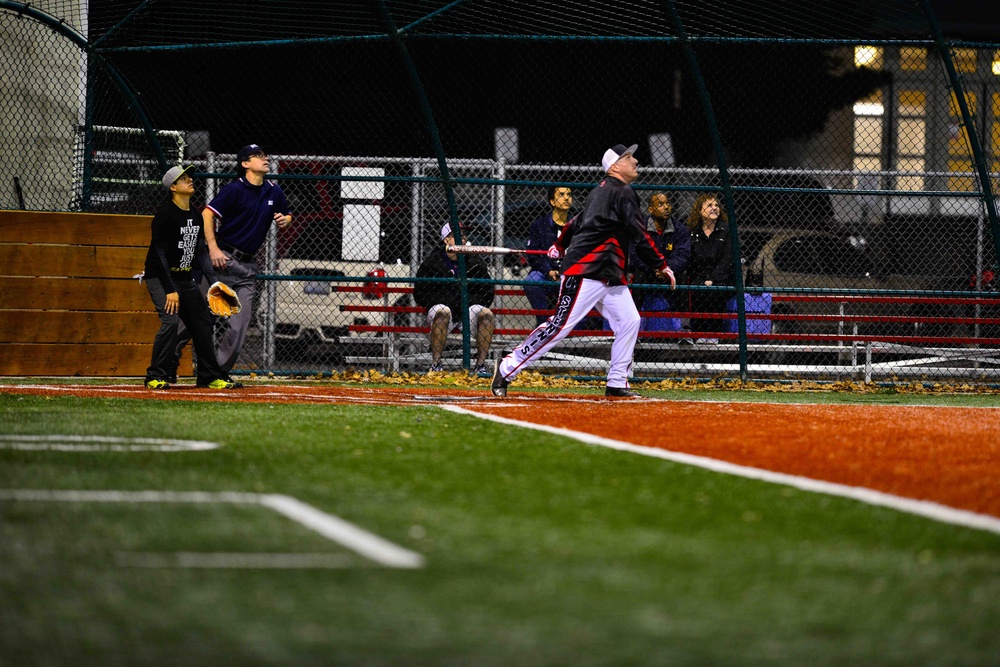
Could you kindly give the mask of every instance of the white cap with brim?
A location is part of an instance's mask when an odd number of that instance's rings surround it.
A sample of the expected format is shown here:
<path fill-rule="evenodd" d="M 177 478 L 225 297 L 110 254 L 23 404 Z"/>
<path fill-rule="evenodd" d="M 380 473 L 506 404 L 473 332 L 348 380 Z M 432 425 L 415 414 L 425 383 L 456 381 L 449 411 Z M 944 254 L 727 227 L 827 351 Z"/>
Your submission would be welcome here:
<path fill-rule="evenodd" d="M 452 234 L 452 229 L 450 223 L 446 223 L 442 228 L 441 233 L 441 239 L 443 240 Z M 465 230 L 466 228 L 465 224 L 460 224 L 459 227 L 460 230 Z"/>
<path fill-rule="evenodd" d="M 175 166 L 169 169 L 164 175 L 162 181 L 165 188 L 169 189 L 182 175 L 191 170 L 194 169 L 194 165 L 188 165 L 187 167 Z"/>
<path fill-rule="evenodd" d="M 627 154 L 634 154 L 638 147 L 638 144 L 634 144 L 626 148 L 623 144 L 617 144 L 606 151 L 602 159 L 602 166 L 605 173 L 623 156 Z"/>

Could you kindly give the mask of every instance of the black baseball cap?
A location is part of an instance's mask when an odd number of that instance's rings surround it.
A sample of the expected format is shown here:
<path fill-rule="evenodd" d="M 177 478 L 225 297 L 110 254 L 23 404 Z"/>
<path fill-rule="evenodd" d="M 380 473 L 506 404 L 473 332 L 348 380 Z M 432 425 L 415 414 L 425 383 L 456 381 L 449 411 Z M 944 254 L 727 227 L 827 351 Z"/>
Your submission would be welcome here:
<path fill-rule="evenodd" d="M 246 161 L 253 155 L 259 153 L 267 155 L 267 151 L 264 148 L 257 144 L 250 144 L 243 147 L 237 152 L 237 163 L 242 165 L 242 162 Z"/>

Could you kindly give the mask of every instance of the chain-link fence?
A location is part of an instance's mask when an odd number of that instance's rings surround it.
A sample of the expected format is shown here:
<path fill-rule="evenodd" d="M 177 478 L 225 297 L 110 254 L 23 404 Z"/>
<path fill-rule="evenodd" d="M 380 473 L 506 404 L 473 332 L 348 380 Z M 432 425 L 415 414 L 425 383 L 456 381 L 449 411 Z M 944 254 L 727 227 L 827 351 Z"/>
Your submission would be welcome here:
<path fill-rule="evenodd" d="M 261 251 L 255 319 L 237 368 L 244 371 L 338 371 L 348 367 L 425 372 L 432 366 L 426 305 L 413 301 L 420 263 L 442 252 L 445 223 L 466 243 L 521 249 L 536 241 L 538 230 L 581 212 L 599 177 L 603 150 L 618 142 L 638 143 L 641 175 L 634 184 L 646 225 L 678 271 L 679 288 L 672 292 L 638 263 L 631 264 L 635 305 L 643 318 L 632 371 L 636 379 L 699 377 L 994 382 L 1000 374 L 995 191 L 1000 171 L 1000 44 L 958 41 L 942 30 L 927 3 L 397 2 L 0 2 L 0 157 L 11 167 L 0 186 L 0 206 L 151 214 L 164 197 L 158 177 L 172 163 L 195 163 L 199 205 L 207 203 L 236 172 L 235 149 L 258 141 L 272 153 L 271 178 L 285 190 L 293 211 L 293 226 L 272 234 Z M 494 287 L 489 359 L 518 345 L 552 310 L 559 284 L 533 254 L 459 255 L 456 284 Z M 552 373 L 602 377 L 613 333 L 598 312 L 532 369 Z M 449 331 L 443 368 L 475 368 L 478 331 Z M 717 203 L 727 252 L 706 253 Z M 463 277 L 481 259 L 489 279 Z"/>

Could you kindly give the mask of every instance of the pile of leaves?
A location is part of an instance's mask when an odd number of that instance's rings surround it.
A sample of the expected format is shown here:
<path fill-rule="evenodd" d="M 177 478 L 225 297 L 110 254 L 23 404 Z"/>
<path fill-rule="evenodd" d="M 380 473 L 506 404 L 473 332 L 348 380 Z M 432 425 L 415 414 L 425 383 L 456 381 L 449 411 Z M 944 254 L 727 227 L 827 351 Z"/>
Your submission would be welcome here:
<path fill-rule="evenodd" d="M 793 392 L 839 392 L 861 394 L 1000 394 L 1000 386 L 981 384 L 910 381 L 899 380 L 883 382 L 792 380 L 745 381 L 729 378 L 699 379 L 694 377 L 652 381 L 634 380 L 632 384 L 639 389 L 697 391 L 711 390 L 726 391 L 756 391 L 766 393 Z M 371 369 L 347 370 L 307 376 L 297 376 L 292 379 L 311 379 L 337 383 L 364 384 L 391 386 L 432 386 L 488 389 L 490 377 L 471 376 L 464 371 L 417 373 L 404 372 L 386 373 Z M 524 388 L 574 390 L 604 386 L 604 381 L 568 375 L 548 375 L 526 370 L 518 375 L 512 386 Z M 253 373 L 250 379 L 263 379 Z"/>

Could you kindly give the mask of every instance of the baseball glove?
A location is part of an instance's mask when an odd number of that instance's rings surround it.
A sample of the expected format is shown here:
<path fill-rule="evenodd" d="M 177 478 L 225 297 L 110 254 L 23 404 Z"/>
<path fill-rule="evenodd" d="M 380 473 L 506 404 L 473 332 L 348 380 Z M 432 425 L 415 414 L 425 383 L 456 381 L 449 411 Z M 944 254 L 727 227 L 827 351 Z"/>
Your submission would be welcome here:
<path fill-rule="evenodd" d="M 241 311 L 241 305 L 237 295 L 229 286 L 221 282 L 215 282 L 210 287 L 207 294 L 209 308 L 214 315 L 228 317 Z"/>

